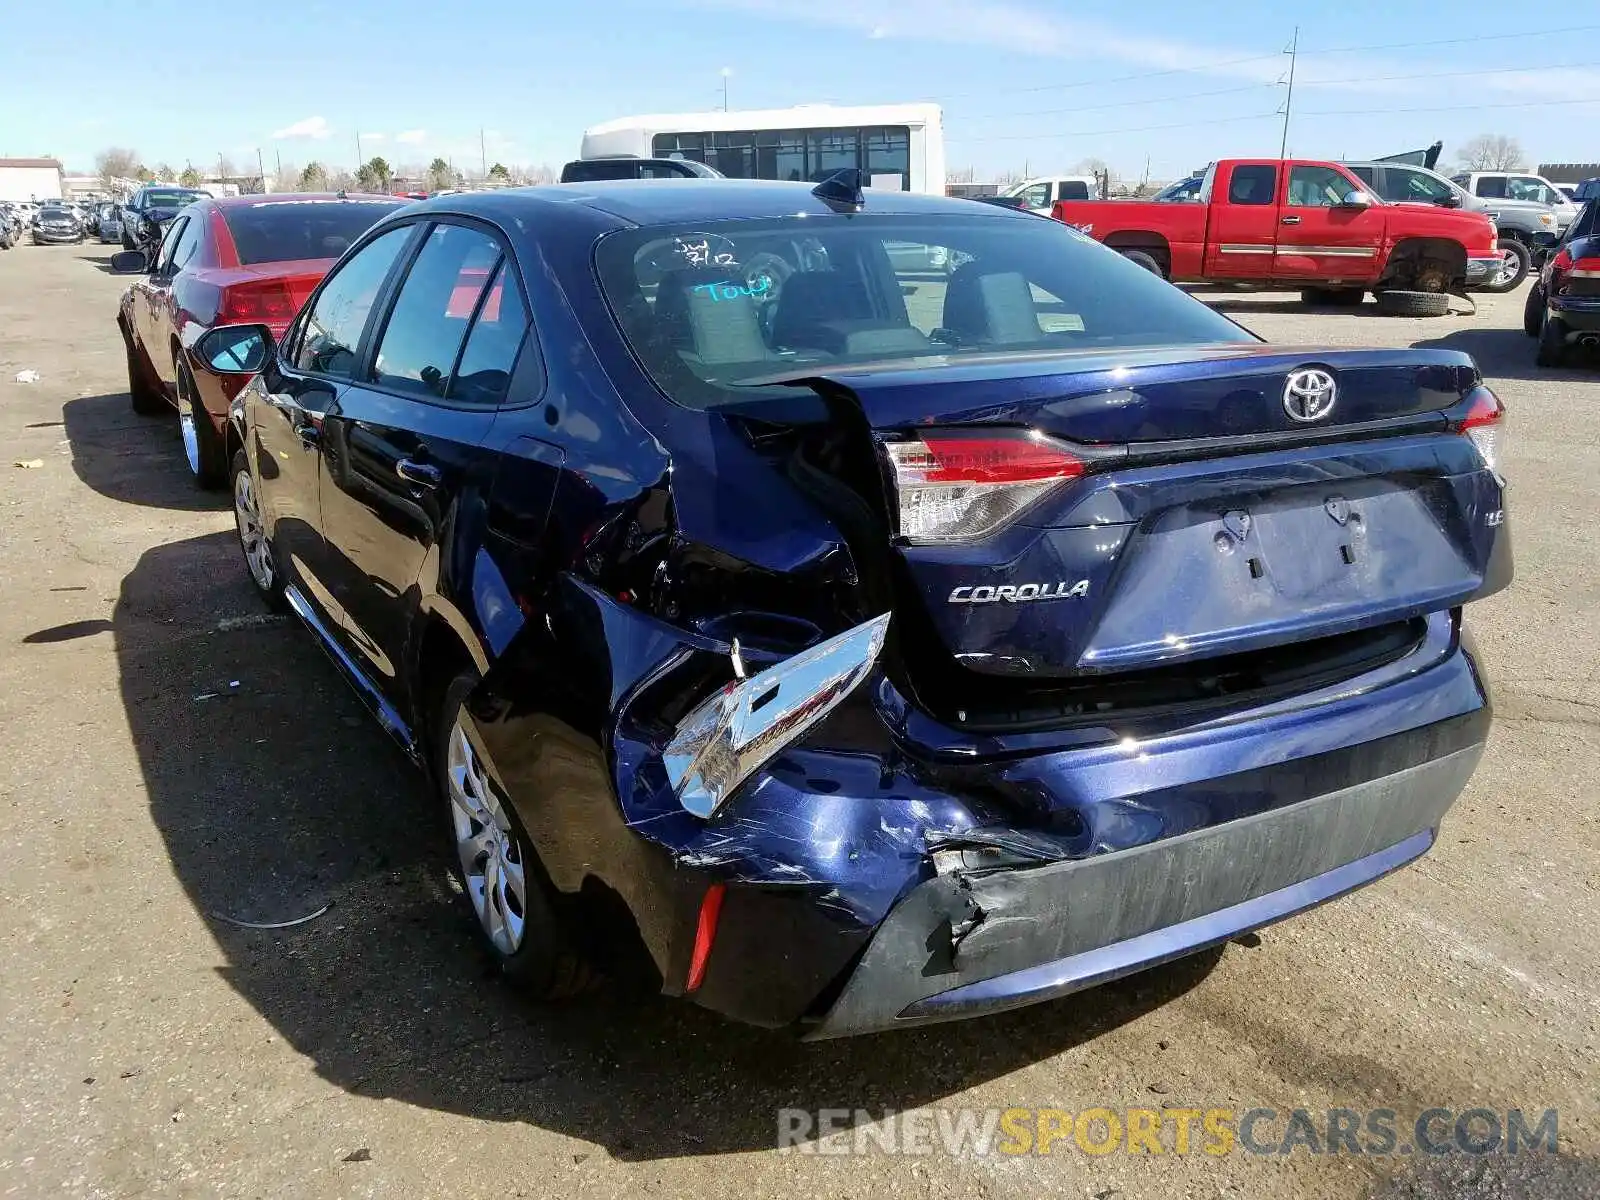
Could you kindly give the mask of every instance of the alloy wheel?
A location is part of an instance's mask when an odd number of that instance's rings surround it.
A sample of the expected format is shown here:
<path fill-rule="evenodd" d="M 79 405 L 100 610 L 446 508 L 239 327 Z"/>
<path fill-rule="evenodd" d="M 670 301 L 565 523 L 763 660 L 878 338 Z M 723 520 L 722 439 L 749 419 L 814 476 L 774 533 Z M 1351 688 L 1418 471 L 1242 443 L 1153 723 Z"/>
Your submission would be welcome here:
<path fill-rule="evenodd" d="M 458 715 L 450 731 L 447 754 L 446 774 L 452 821 L 465 887 L 486 937 L 504 957 L 513 955 L 522 944 L 527 908 L 525 857 L 518 837 L 493 790 Z"/>
<path fill-rule="evenodd" d="M 275 584 L 275 570 L 260 513 L 251 475 L 246 469 L 236 472 L 234 485 L 235 513 L 240 542 L 253 580 L 263 592 L 270 592 Z"/>
<path fill-rule="evenodd" d="M 197 477 L 200 473 L 200 459 L 199 436 L 195 421 L 192 382 L 188 380 L 187 372 L 180 366 L 177 372 L 177 405 L 185 456 L 192 473 Z"/>

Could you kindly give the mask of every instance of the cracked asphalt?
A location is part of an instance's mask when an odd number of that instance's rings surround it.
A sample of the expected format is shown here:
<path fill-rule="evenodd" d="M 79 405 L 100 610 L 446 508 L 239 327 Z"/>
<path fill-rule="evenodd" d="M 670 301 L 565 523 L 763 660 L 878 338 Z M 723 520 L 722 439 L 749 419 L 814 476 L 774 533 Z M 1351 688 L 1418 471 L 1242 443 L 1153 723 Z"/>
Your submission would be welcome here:
<path fill-rule="evenodd" d="M 89 1197 L 925 1196 L 1538 1198 L 1600 1196 L 1600 729 L 1600 370 L 1537 371 L 1520 326 L 1522 294 L 1480 298 L 1478 315 L 1425 321 L 1305 311 L 1291 295 L 1213 292 L 1204 297 L 1274 341 L 1454 345 L 1474 352 L 1510 409 L 1505 455 L 1518 582 L 1468 616 L 1495 686 L 1498 716 L 1486 758 L 1428 858 L 1364 891 L 1206 956 L 1053 1004 L 963 1025 L 814 1046 L 730 1025 L 689 1005 L 602 993 L 575 1007 L 536 1007 L 490 977 L 443 877 L 441 825 L 420 785 L 300 628 L 260 612 L 244 576 L 224 498 L 195 491 L 184 469 L 175 421 L 132 414 L 113 312 L 124 281 L 106 271 L 110 247 L 22 247 L 0 255 L 0 1058 L 0 1196 Z M 1422 1109 L 1559 1111 L 1557 1155 L 1087 1154 L 1066 1139 L 1049 1155 L 778 1153 L 778 1109 L 948 1110 L 1022 1107 L 1303 1109 Z M 280 931 L 240 927 L 309 916 Z"/>

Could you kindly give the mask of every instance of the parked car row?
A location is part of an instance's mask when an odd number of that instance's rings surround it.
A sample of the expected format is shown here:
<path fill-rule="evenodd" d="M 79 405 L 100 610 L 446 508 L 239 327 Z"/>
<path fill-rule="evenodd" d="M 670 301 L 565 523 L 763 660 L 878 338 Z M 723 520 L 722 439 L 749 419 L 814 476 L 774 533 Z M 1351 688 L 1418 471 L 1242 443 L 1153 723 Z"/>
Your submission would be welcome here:
<path fill-rule="evenodd" d="M 573 993 L 597 970 L 643 979 L 731 1018 L 820 1038 L 961 1018 L 1046 1000 L 1233 937 L 1373 881 L 1426 852 L 1482 751 L 1491 710 L 1461 606 L 1506 587 L 1513 569 L 1497 445 L 1503 409 L 1468 355 L 1446 350 L 1301 350 L 1272 346 L 1115 252 L 1026 210 L 865 188 L 853 170 L 813 186 L 702 179 L 592 183 L 445 196 L 406 206 L 375 196 L 201 200 L 176 212 L 155 256 L 118 254 L 120 268 L 145 270 L 118 308 L 135 408 L 181 413 L 190 468 L 202 484 L 230 481 L 243 570 L 267 604 L 293 610 L 432 785 L 466 911 L 499 970 L 542 997 Z M 1363 221 L 1459 240 L 1460 255 L 1500 263 L 1482 215 L 1340 204 L 1358 185 L 1340 170 L 1285 181 L 1243 162 L 1221 165 L 1214 189 L 1249 214 L 1197 213 L 1208 248 L 1179 277 L 1232 249 L 1272 278 L 1281 218 L 1328 208 L 1302 259 L 1342 246 L 1341 285 L 1412 277 L 1428 256 L 1369 255 Z"/>

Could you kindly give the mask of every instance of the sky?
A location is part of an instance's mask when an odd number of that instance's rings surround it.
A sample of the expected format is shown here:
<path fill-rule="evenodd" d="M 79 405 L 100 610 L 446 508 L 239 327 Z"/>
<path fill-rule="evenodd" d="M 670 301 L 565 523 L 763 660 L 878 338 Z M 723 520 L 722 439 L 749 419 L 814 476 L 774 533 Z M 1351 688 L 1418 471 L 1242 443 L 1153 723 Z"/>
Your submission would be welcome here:
<path fill-rule="evenodd" d="M 1504 0 L 1310 0 L 1300 5 L 1238 0 L 1206 5 L 1180 0 L 622 0 L 577 5 L 551 0 L 275 0 L 269 5 L 212 7 L 148 0 L 138 6 L 142 39 L 132 40 L 126 0 L 77 0 L 73 5 L 24 4 L 7 17 L 0 45 L 0 156 L 53 156 L 84 172 L 106 146 L 132 147 L 146 162 L 214 166 L 222 155 L 239 169 L 316 161 L 346 168 L 377 153 L 396 166 L 447 158 L 457 166 L 559 164 L 577 155 L 583 128 L 625 115 L 721 108 L 725 77 L 733 109 L 931 100 L 944 106 L 948 163 L 988 179 L 1001 172 L 1055 173 L 1096 157 L 1126 178 L 1174 179 L 1218 157 L 1278 153 L 1295 21 L 1300 21 L 1288 150 L 1303 157 L 1370 157 L 1445 142 L 1445 162 L 1473 134 L 1513 135 L 1535 161 L 1600 161 L 1600 10 L 1574 4 L 1541 6 L 1530 22 L 1508 21 Z"/>

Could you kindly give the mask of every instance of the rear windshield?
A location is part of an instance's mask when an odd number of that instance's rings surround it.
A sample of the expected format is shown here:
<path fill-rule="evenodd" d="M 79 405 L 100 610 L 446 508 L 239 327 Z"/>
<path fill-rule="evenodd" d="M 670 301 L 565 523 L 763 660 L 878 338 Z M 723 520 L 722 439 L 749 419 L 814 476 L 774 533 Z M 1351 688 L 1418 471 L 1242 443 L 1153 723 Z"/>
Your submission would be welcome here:
<path fill-rule="evenodd" d="M 600 284 L 629 344 L 657 385 L 677 402 L 695 408 L 748 402 L 762 393 L 756 381 L 887 362 L 934 365 L 971 356 L 1017 355 L 1157 346 L 1253 342 L 1254 336 L 1139 266 L 1056 221 L 1034 216 L 1001 216 L 975 206 L 972 215 L 955 212 L 926 217 L 806 216 L 638 228 L 607 235 L 596 248 Z"/>
<path fill-rule="evenodd" d="M 400 202 L 288 198 L 243 205 L 230 205 L 223 209 L 224 219 L 235 242 L 241 265 L 286 261 L 337 258 L 377 220 L 403 206 Z"/>
<path fill-rule="evenodd" d="M 171 189 L 156 189 L 145 191 L 144 202 L 147 207 L 170 208 L 182 207 L 200 199 L 209 198 L 209 193 L 197 190 Z"/>

